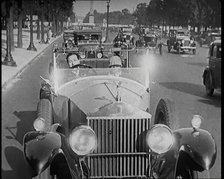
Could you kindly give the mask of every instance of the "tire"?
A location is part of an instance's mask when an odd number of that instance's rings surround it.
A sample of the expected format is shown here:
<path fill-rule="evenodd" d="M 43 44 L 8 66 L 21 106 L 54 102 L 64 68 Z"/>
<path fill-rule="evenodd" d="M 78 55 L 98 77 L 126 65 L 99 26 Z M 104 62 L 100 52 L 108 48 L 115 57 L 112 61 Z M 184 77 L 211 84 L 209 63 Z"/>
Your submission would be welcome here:
<path fill-rule="evenodd" d="M 176 120 L 176 116 L 177 117 L 175 113 L 174 102 L 169 99 L 165 98 L 164 99 L 160 99 L 160 100 L 157 105 L 155 113 L 154 122 L 154 124 L 164 124 L 173 129 L 179 128 L 178 120 Z"/>
<path fill-rule="evenodd" d="M 159 52 L 161 56 L 162 54 L 162 45 L 160 43 L 159 48 Z"/>
<path fill-rule="evenodd" d="M 177 47 L 177 53 L 180 54 L 180 49 L 181 48 Z"/>
<path fill-rule="evenodd" d="M 194 56 L 196 54 L 196 50 L 194 49 L 192 51 Z"/>
<path fill-rule="evenodd" d="M 205 88 L 207 96 L 212 96 L 214 92 L 214 88 L 212 86 L 212 77 L 210 73 L 207 73 L 205 76 Z"/>
<path fill-rule="evenodd" d="M 168 45 L 168 53 L 172 52 L 171 51 L 171 48 L 169 44 Z"/>

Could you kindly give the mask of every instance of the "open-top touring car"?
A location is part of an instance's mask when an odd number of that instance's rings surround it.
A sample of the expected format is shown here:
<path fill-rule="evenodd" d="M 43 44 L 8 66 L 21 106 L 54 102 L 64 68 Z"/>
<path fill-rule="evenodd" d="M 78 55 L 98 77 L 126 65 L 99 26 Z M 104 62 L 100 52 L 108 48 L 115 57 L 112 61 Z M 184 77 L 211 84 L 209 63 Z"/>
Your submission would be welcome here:
<path fill-rule="evenodd" d="M 111 61 L 117 62 L 108 67 L 91 66 L 94 64 L 87 64 L 88 59 L 82 63 L 77 61 L 70 66 L 62 67 L 58 65 L 60 58 L 60 54 L 69 53 L 73 53 L 56 47 L 53 52 L 53 63 L 50 80 L 43 79 L 42 86 L 40 92 L 40 99 L 37 109 L 38 114 L 36 119 L 33 124 L 35 131 L 28 132 L 24 137 L 24 156 L 30 167 L 33 177 L 49 178 L 53 176 L 59 179 L 108 178 L 172 178 L 193 179 L 197 178 L 197 171 L 209 170 L 214 164 L 216 156 L 216 145 L 214 140 L 210 133 L 200 128 L 201 117 L 196 114 L 192 120 L 192 127 L 179 129 L 171 129 L 174 118 L 172 115 L 172 102 L 168 99 L 160 99 L 158 103 L 154 117 L 150 113 L 150 80 L 149 71 L 144 68 L 130 68 L 128 64 L 124 67 L 119 66 L 114 55 L 109 58 L 109 65 Z"/>

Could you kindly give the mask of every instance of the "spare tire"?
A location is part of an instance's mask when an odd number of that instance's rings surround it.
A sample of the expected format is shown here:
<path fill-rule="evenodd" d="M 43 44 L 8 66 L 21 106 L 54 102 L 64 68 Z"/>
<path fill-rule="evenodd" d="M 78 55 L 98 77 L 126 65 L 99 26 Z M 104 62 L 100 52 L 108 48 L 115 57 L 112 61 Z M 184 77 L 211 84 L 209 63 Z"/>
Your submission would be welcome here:
<path fill-rule="evenodd" d="M 160 99 L 160 100 L 157 105 L 155 113 L 154 122 L 154 124 L 164 124 L 173 129 L 179 128 L 179 124 L 177 119 L 176 121 L 176 117 L 177 117 L 175 113 L 174 102 L 167 98 L 163 98 L 165 99 Z"/>

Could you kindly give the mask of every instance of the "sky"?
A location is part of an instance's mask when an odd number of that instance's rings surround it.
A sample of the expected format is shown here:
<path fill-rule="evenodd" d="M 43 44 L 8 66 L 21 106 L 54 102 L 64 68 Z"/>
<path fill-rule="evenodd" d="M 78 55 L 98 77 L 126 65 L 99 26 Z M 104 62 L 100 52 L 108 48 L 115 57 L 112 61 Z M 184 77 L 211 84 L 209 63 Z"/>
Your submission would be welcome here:
<path fill-rule="evenodd" d="M 150 0 L 110 0 L 110 7 L 109 11 L 115 11 L 119 10 L 120 11 L 125 8 L 130 9 L 128 10 L 132 13 L 136 8 L 137 4 L 142 3 L 146 3 L 148 4 Z M 73 12 L 75 12 L 77 16 L 83 16 L 83 17 L 89 12 L 90 8 L 90 4 L 91 4 L 90 0 L 76 0 L 76 2 L 74 2 L 74 5 Z M 107 11 L 107 5 L 106 0 L 102 1 L 97 0 L 95 1 L 93 0 L 93 10 L 97 10 L 97 12 L 103 13 Z"/>

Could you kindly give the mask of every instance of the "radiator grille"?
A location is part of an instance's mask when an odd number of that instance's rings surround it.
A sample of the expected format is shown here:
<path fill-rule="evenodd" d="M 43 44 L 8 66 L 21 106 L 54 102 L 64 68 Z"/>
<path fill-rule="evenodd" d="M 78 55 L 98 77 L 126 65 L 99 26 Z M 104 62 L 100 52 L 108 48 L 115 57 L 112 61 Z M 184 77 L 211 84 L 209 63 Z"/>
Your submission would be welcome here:
<path fill-rule="evenodd" d="M 184 46 L 190 46 L 190 41 L 188 40 L 184 40 Z"/>
<path fill-rule="evenodd" d="M 89 124 L 93 129 L 96 133 L 98 141 L 98 146 L 94 153 L 89 156 L 88 161 L 91 171 L 91 178 L 99 178 L 122 177 L 145 176 L 148 163 L 148 152 L 142 151 L 139 149 L 146 148 L 145 140 L 140 139 L 139 136 L 145 134 L 147 130 L 150 126 L 150 119 L 146 118 L 137 119 L 123 118 L 125 119 L 97 118 L 92 118 L 88 120 Z"/>

